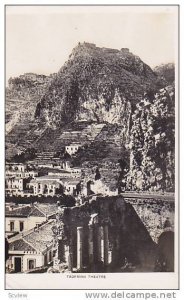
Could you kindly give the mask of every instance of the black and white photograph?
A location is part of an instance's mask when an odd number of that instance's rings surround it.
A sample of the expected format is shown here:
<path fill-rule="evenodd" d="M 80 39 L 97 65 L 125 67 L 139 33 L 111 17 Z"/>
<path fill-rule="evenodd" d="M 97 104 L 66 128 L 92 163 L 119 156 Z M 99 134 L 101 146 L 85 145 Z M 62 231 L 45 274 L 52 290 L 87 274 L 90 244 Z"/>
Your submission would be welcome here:
<path fill-rule="evenodd" d="M 113 280 L 106 284 L 106 288 L 113 288 L 117 277 L 121 287 L 123 278 L 129 278 L 128 288 L 136 286 L 135 276 L 153 276 L 159 280 L 160 276 L 173 279 L 155 283 L 150 281 L 146 287 L 178 288 L 178 104 L 178 6 L 89 6 L 48 6 L 16 6 L 6 5 L 5 12 L 5 151 L 5 265 L 6 288 L 50 288 L 55 287 L 54 278 L 68 281 L 66 287 L 80 289 L 95 285 L 93 278 L 100 278 L 103 282 L 113 276 Z M 70 278 L 80 279 L 74 285 Z M 15 278 L 27 278 L 22 282 Z M 30 280 L 34 274 L 37 280 Z M 45 282 L 38 279 L 47 278 Z"/>

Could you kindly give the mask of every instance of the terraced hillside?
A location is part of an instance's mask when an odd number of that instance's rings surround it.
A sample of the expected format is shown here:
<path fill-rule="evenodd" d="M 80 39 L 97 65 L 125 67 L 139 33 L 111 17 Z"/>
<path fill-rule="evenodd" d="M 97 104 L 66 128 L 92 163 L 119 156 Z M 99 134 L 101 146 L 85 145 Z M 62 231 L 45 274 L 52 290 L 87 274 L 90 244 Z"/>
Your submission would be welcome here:
<path fill-rule="evenodd" d="M 93 44 L 85 43 L 79 43 L 73 50 L 68 60 L 55 76 L 39 76 L 29 73 L 9 81 L 9 87 L 7 91 L 7 120 L 6 153 L 7 159 L 12 157 L 16 152 L 22 152 L 31 147 L 36 151 L 36 161 L 47 162 L 59 159 L 56 154 L 63 151 L 64 147 L 72 143 L 78 143 L 82 146 L 76 154 L 69 158 L 74 166 L 79 166 L 90 171 L 94 168 L 108 169 L 109 174 L 116 173 L 117 166 L 120 162 L 120 176 L 117 181 L 125 180 L 127 190 L 174 191 L 175 163 L 175 93 L 173 65 L 157 67 L 154 71 L 139 58 L 130 52 L 128 48 L 116 49 L 100 48 Z M 114 180 L 110 174 L 110 181 Z"/>
<path fill-rule="evenodd" d="M 18 151 L 22 151 L 30 146 L 37 137 L 40 136 L 39 126 L 39 122 L 35 121 L 35 112 L 37 104 L 45 93 L 54 77 L 54 75 L 49 76 L 39 75 L 31 73 L 27 73 L 15 78 L 10 78 L 8 82 L 8 86 L 6 89 L 6 114 L 5 118 L 6 124 L 6 139 L 7 157 L 14 155 Z M 42 128 L 41 132 L 44 130 Z"/>

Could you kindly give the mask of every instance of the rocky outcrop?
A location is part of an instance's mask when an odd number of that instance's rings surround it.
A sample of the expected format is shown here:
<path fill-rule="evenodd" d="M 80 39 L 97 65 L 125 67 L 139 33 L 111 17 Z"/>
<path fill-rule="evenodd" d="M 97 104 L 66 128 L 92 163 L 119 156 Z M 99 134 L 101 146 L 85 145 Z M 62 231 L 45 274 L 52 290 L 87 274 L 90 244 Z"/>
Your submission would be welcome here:
<path fill-rule="evenodd" d="M 92 44 L 84 43 L 79 45 L 73 50 L 69 59 L 57 74 L 56 78 L 52 83 L 48 91 L 44 96 L 37 107 L 36 116 L 51 127 L 55 126 L 59 126 L 75 120 L 87 120 L 96 121 L 100 123 L 107 122 L 113 124 L 124 124 L 125 120 L 124 116 L 130 104 L 136 103 L 142 96 L 144 91 L 156 85 L 157 77 L 150 67 L 143 63 L 140 58 L 132 54 L 126 49 L 119 50 L 97 47 Z"/>
<path fill-rule="evenodd" d="M 6 132 L 8 133 L 12 130 L 15 125 L 20 123 L 25 120 L 29 121 L 33 121 L 35 112 L 36 106 L 40 99 L 45 93 L 53 77 L 54 76 L 49 76 L 39 75 L 32 73 L 28 73 L 14 78 L 10 78 L 8 82 L 8 86 L 6 89 Z"/>
<path fill-rule="evenodd" d="M 171 86 L 164 89 L 158 90 L 160 91 L 153 95 L 152 99 L 146 95 L 142 101 L 138 104 L 132 116 L 132 125 L 130 133 L 130 141 L 129 145 L 130 153 L 130 168 L 127 177 L 127 185 L 130 189 L 139 190 L 144 190 L 157 191 L 161 190 L 174 191 L 174 187 L 175 161 L 174 157 L 175 143 L 174 103 L 174 88 Z"/>
<path fill-rule="evenodd" d="M 6 89 L 6 148 L 6 157 L 9 158 L 18 153 L 20 153 L 26 149 L 32 146 L 33 141 L 37 138 L 37 133 L 35 136 L 33 133 L 34 130 L 39 131 L 38 127 L 38 122 L 35 122 L 35 112 L 37 105 L 41 98 L 45 93 L 50 83 L 54 77 L 54 75 L 47 76 L 43 75 L 39 75 L 31 73 L 27 73 L 14 78 L 10 78 L 8 82 L 8 86 Z M 41 132 L 44 130 L 41 128 Z"/>
<path fill-rule="evenodd" d="M 175 79 L 175 67 L 174 63 L 169 63 L 167 64 L 162 64 L 158 66 L 157 65 L 154 69 L 154 72 L 158 75 L 163 82 L 165 82 L 165 85 L 170 85 L 174 83 Z"/>

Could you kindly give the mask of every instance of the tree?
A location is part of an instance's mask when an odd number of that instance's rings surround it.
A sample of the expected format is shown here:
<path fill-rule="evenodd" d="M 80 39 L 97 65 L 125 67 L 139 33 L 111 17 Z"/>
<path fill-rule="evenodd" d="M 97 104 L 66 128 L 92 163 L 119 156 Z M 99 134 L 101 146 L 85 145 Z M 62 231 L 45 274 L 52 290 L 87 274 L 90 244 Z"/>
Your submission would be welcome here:
<path fill-rule="evenodd" d="M 100 171 L 99 170 L 97 166 L 95 177 L 95 180 L 99 180 L 101 177 Z"/>

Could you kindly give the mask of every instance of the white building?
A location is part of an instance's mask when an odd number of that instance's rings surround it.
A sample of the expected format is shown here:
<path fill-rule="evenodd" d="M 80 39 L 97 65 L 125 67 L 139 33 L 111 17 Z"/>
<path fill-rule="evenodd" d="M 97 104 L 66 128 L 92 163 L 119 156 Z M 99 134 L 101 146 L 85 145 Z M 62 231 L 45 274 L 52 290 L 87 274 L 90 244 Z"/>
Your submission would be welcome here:
<path fill-rule="evenodd" d="M 74 154 L 78 151 L 81 146 L 80 144 L 71 144 L 67 146 L 65 146 L 65 150 L 69 155 L 73 155 Z"/>
<path fill-rule="evenodd" d="M 78 193 L 78 189 L 80 189 L 80 180 L 75 179 L 71 178 L 72 179 L 67 180 L 69 179 L 62 179 L 62 181 L 64 189 L 64 193 L 65 195 L 69 195 L 76 196 Z"/>
<path fill-rule="evenodd" d="M 6 177 L 10 177 L 23 178 L 34 178 L 38 176 L 38 172 L 37 172 L 33 170 L 29 171 L 22 172 L 18 171 L 6 171 Z"/>
<path fill-rule="evenodd" d="M 81 169 L 76 167 L 72 168 L 70 170 L 72 177 L 81 177 Z"/>
<path fill-rule="evenodd" d="M 15 272 L 26 272 L 37 268 L 46 266 L 52 262 L 53 258 L 53 237 L 52 226 L 54 225 L 54 221 L 52 220 L 43 225 L 38 226 L 30 231 L 25 232 L 18 235 L 8 240 L 9 246 L 9 257 L 6 263 L 6 268 Z"/>
<path fill-rule="evenodd" d="M 60 176 L 56 175 L 45 175 L 47 176 L 38 177 L 30 181 L 27 185 L 27 186 L 30 190 L 32 188 L 34 196 L 35 195 L 44 195 L 49 196 L 47 195 L 54 196 L 57 192 L 57 190 L 59 190 L 62 188 L 61 183 Z"/>
<path fill-rule="evenodd" d="M 21 178 L 11 177 L 7 177 L 5 180 L 5 190 L 6 194 L 15 195 L 19 195 L 22 190 L 23 192 L 23 182 L 24 184 L 23 180 L 25 179 Z"/>
<path fill-rule="evenodd" d="M 24 172 L 26 168 L 26 166 L 24 164 L 20 163 L 21 164 L 17 163 L 7 163 L 5 168 L 6 172 L 9 171 L 15 171 Z"/>
<path fill-rule="evenodd" d="M 58 178 L 65 178 L 76 177 L 80 177 L 81 175 L 81 168 L 73 167 L 75 168 L 69 167 L 67 169 L 57 170 L 59 171 L 55 170 L 50 171 L 49 170 L 48 175 L 54 176 L 53 175 L 60 177 Z"/>
<path fill-rule="evenodd" d="M 6 205 L 5 212 L 5 224 L 6 236 L 10 236 L 15 233 L 18 233 L 26 231 L 31 229 L 39 225 L 49 219 L 54 217 L 57 211 L 57 205 L 53 204 L 54 205 L 33 204 L 35 205 L 24 205 L 18 206 Z"/>
<path fill-rule="evenodd" d="M 34 170 L 29 170 L 26 165 L 22 164 L 17 164 L 13 163 L 11 164 L 6 164 L 6 177 L 10 177 L 23 178 L 27 178 L 31 177 L 34 178 L 38 176 L 38 172 Z"/>

